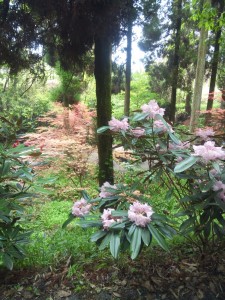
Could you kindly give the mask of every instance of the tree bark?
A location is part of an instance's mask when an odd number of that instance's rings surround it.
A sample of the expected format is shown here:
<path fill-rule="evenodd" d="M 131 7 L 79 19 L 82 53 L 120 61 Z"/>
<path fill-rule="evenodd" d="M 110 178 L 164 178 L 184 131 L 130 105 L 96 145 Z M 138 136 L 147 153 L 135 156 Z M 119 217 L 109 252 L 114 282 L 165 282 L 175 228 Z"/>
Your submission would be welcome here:
<path fill-rule="evenodd" d="M 180 45 L 181 33 L 182 13 L 182 0 L 178 0 L 177 4 L 176 21 L 176 25 L 175 30 L 176 28 L 175 45 L 174 54 L 172 72 L 172 84 L 170 109 L 170 113 L 169 117 L 170 121 L 174 123 L 175 119 L 176 108 L 177 88 L 179 69 L 179 63 L 180 57 L 179 53 Z"/>
<path fill-rule="evenodd" d="M 130 94 L 131 76 L 131 68 L 132 50 L 132 27 L 133 25 L 131 12 L 128 17 L 127 39 L 127 44 L 126 55 L 127 53 L 126 62 L 126 69 L 125 78 L 126 76 L 125 83 L 125 91 L 124 110 L 124 114 L 125 116 L 129 116 L 130 112 Z M 133 7 L 133 3 L 131 2 L 132 7 L 131 8 Z"/>
<path fill-rule="evenodd" d="M 101 38 L 100 36 L 95 38 L 95 74 L 96 86 L 97 108 L 97 127 L 106 126 L 111 118 L 112 111 L 111 108 L 111 42 L 108 38 L 103 36 Z M 108 134 L 99 134 L 97 142 L 98 148 L 99 168 L 99 172 L 98 177 L 100 186 L 107 181 L 113 184 L 114 179 L 113 172 L 112 145 L 112 136 Z"/>
<path fill-rule="evenodd" d="M 198 55 L 196 72 L 195 81 L 194 92 L 192 104 L 192 108 L 190 124 L 190 132 L 192 132 L 195 130 L 198 120 L 200 112 L 201 101 L 203 84 L 204 83 L 205 63 L 206 51 L 207 47 L 206 40 L 208 36 L 208 31 L 204 26 L 201 28 L 200 37 L 198 51 Z"/>
<path fill-rule="evenodd" d="M 191 113 L 191 101 L 193 93 L 192 92 L 191 88 L 190 87 L 190 91 L 187 93 L 185 101 L 185 112 L 186 112 L 189 117 Z"/>
<path fill-rule="evenodd" d="M 209 93 L 207 105 L 207 110 L 211 110 L 213 106 L 213 102 L 215 89 L 216 83 L 216 78 L 217 74 L 219 57 L 220 43 L 220 39 L 222 31 L 221 27 L 216 31 L 215 38 L 214 49 L 212 61 L 212 66 L 210 82 Z M 224 0 L 221 0 L 220 5 L 220 7 L 218 12 L 218 16 L 219 18 L 224 9 Z"/>

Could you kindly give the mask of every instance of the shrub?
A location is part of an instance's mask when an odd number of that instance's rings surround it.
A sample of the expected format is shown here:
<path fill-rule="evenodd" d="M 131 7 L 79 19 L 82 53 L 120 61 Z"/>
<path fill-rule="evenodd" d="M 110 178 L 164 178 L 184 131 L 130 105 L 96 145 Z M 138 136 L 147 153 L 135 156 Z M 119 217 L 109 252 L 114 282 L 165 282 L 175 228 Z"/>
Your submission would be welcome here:
<path fill-rule="evenodd" d="M 144 176 L 143 182 L 151 184 L 157 184 L 166 191 L 167 199 L 174 196 L 180 209 L 178 214 L 179 234 L 191 239 L 203 252 L 212 240 L 224 238 L 225 232 L 225 221 L 224 217 L 225 209 L 225 170 L 224 165 L 225 151 L 217 145 L 220 136 L 214 136 L 215 141 L 211 140 L 215 134 L 212 128 L 198 129 L 192 137 L 191 141 L 181 141 L 179 136 L 175 134 L 170 124 L 163 118 L 164 110 L 153 100 L 147 104 L 142 105 L 142 112 L 137 113 L 129 119 L 118 120 L 114 118 L 109 122 L 109 126 L 101 127 L 97 133 L 102 134 L 109 130 L 114 135 L 119 136 L 125 149 L 129 149 L 134 156 L 137 162 L 144 160 L 148 162 L 149 169 L 140 173 Z M 63 226 L 73 221 L 74 217 L 80 218 L 80 227 L 98 227 L 99 231 L 92 236 L 92 240 L 98 244 L 100 249 L 104 249 L 109 245 L 112 256 L 117 257 L 120 250 L 130 247 L 131 257 L 136 258 L 144 245 L 149 246 L 153 238 L 164 250 L 168 249 L 164 238 L 172 238 L 177 231 L 173 228 L 175 224 L 164 215 L 159 215 L 151 205 L 151 196 L 136 190 L 135 184 L 130 186 L 119 183 L 115 185 L 105 183 L 102 187 L 98 198 L 92 199 L 83 191 L 82 199 L 74 204 L 71 214 Z"/>
<path fill-rule="evenodd" d="M 17 141 L 10 145 L 10 140 L 8 139 L 6 144 L 1 143 L 0 146 L 0 258 L 5 266 L 11 270 L 13 267 L 14 260 L 23 258 L 25 254 L 23 247 L 23 245 L 27 243 L 29 239 L 30 232 L 23 229 L 20 222 L 23 218 L 23 207 L 28 201 L 37 196 L 37 192 L 38 186 L 34 187 L 35 175 L 29 165 L 25 158 L 30 155 L 40 155 L 41 153 L 39 150 L 23 146 Z M 4 134 L 7 135 L 8 131 Z"/>
<path fill-rule="evenodd" d="M 51 103 L 49 99 L 48 91 L 45 87 L 45 82 L 37 76 L 27 71 L 23 71 L 17 75 L 12 76 L 8 75 L 9 70 L 5 69 L 3 74 L 5 75 L 0 78 L 0 87 L 6 80 L 7 84 L 4 84 L 4 89 L 1 90 L 0 95 L 0 117 L 7 118 L 7 120 L 16 125 L 17 131 L 26 131 L 32 129 L 36 126 L 36 119 L 45 112 L 49 110 Z M 11 125 L 0 121 L 0 126 L 6 127 Z M 3 71 L 3 69 L 0 69 L 0 76 Z"/>

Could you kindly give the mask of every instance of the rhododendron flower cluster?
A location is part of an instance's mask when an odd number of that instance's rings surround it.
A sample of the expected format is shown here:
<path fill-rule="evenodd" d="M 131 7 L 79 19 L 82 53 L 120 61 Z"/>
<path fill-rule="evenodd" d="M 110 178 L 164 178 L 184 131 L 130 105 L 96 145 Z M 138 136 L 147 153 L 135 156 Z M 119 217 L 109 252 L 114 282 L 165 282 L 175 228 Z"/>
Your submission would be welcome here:
<path fill-rule="evenodd" d="M 146 227 L 149 222 L 150 224 L 151 219 L 151 215 L 154 213 L 152 209 L 152 207 L 145 203 L 146 204 L 143 204 L 138 201 L 135 201 L 130 207 L 128 211 L 128 218 L 138 226 L 145 227 Z"/>
<path fill-rule="evenodd" d="M 144 113 L 148 113 L 148 114 L 147 118 L 150 119 L 148 118 L 152 118 L 154 119 L 157 114 L 161 115 L 162 116 L 164 115 L 165 109 L 159 107 L 159 106 L 155 100 L 151 100 L 148 104 L 145 104 L 141 106 L 142 112 Z"/>
<path fill-rule="evenodd" d="M 107 187 L 108 188 L 116 189 L 116 185 L 112 185 L 108 182 L 106 182 L 101 186 L 100 190 L 99 197 L 104 198 L 111 197 L 112 195 L 113 194 L 109 191 L 107 191 Z"/>
<path fill-rule="evenodd" d="M 121 121 L 113 117 L 111 118 L 113 119 L 109 121 L 108 124 L 111 131 L 117 132 L 122 131 L 126 131 L 129 127 L 128 119 L 126 118 L 125 118 L 122 120 Z"/>
<path fill-rule="evenodd" d="M 216 181 L 213 187 L 214 192 L 215 191 L 218 191 L 222 189 L 223 190 L 219 192 L 218 195 L 221 199 L 221 200 L 225 201 L 225 184 L 221 181 Z"/>
<path fill-rule="evenodd" d="M 210 136 L 214 136 L 215 132 L 214 132 L 213 128 L 208 127 L 206 128 L 202 128 L 204 129 L 199 128 L 195 131 L 195 135 L 201 138 L 206 141 L 210 139 Z"/>
<path fill-rule="evenodd" d="M 137 138 L 145 135 L 145 129 L 141 128 L 142 127 L 139 127 L 131 129 L 131 133 Z"/>
<path fill-rule="evenodd" d="M 169 132 L 167 131 L 174 132 L 170 124 L 167 123 L 168 127 L 160 120 L 155 120 L 153 124 L 153 129 L 158 129 L 163 132 Z"/>
<path fill-rule="evenodd" d="M 83 198 L 81 198 L 81 200 L 75 202 L 72 208 L 72 213 L 73 215 L 78 217 L 82 217 L 86 215 L 90 212 L 91 206 L 91 204 L 88 204 L 86 200 Z"/>
<path fill-rule="evenodd" d="M 194 144 L 193 148 L 195 153 L 191 155 L 196 156 L 200 156 L 203 160 L 206 164 L 207 163 L 211 161 L 222 159 L 225 159 L 225 151 L 222 150 L 222 147 L 217 147 L 215 146 L 215 142 L 211 141 L 208 141 L 204 143 L 204 145 L 195 146 Z"/>
<path fill-rule="evenodd" d="M 122 219 L 117 217 L 113 217 L 112 215 L 112 211 L 115 211 L 115 209 L 109 208 L 108 209 L 104 209 L 103 213 L 101 217 L 102 222 L 103 226 L 103 227 L 106 231 L 113 223 L 117 222 L 121 222 Z"/>

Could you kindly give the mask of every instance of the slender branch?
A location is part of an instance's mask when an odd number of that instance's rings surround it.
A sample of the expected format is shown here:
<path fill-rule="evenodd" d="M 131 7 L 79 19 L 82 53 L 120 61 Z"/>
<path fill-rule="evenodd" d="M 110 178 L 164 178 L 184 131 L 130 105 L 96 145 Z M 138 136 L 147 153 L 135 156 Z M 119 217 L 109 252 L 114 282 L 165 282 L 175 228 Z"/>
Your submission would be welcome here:
<path fill-rule="evenodd" d="M 33 84 L 36 79 L 36 76 L 34 77 L 33 78 L 30 85 L 20 94 L 20 98 L 21 97 L 31 88 Z"/>

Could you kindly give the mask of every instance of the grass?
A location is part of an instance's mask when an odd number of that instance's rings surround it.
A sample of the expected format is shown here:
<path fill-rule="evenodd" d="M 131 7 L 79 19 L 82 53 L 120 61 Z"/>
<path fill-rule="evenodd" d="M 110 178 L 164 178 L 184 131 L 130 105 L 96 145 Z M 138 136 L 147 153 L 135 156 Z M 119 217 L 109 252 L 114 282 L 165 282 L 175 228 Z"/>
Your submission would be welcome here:
<path fill-rule="evenodd" d="M 36 203 L 34 206 L 27 211 L 30 221 L 25 223 L 25 228 L 32 231 L 31 240 L 26 250 L 26 258 L 18 265 L 23 267 L 27 266 L 36 267 L 57 266 L 60 262 L 65 261 L 70 257 L 77 262 L 83 263 L 89 259 L 96 257 L 96 245 L 90 242 L 90 236 L 93 232 L 93 229 L 85 230 L 76 225 L 76 222 L 72 223 L 68 228 L 62 230 L 62 225 L 67 218 L 70 211 L 71 211 L 72 201 L 67 201 L 51 200 L 49 201 Z"/>
<path fill-rule="evenodd" d="M 55 167 L 40 172 L 41 178 L 37 179 L 44 182 L 44 178 L 51 178 L 51 182 L 46 179 L 49 195 L 44 195 L 38 199 L 34 200 L 30 205 L 25 207 L 25 215 L 22 222 L 24 229 L 32 231 L 30 242 L 26 247 L 26 258 L 22 261 L 18 261 L 15 267 L 44 267 L 55 266 L 67 260 L 71 257 L 73 261 L 80 265 L 86 263 L 91 260 L 99 259 L 106 254 L 102 252 L 98 252 L 95 244 L 90 242 L 90 237 L 93 232 L 93 229 L 84 230 L 77 225 L 75 221 L 69 225 L 66 229 L 61 229 L 71 210 L 73 202 L 81 197 L 80 192 L 81 188 L 79 184 L 79 179 L 74 175 L 71 181 L 71 171 L 65 166 L 58 168 L 58 173 Z M 89 177 L 83 177 L 84 186 L 88 188 L 88 193 L 97 195 L 96 181 Z M 55 162 L 54 166 L 59 166 L 59 162 Z"/>
<path fill-rule="evenodd" d="M 33 204 L 27 207 L 25 219 L 23 226 L 27 229 L 32 231 L 31 239 L 26 249 L 26 257 L 23 261 L 17 262 L 16 267 L 33 267 L 37 268 L 44 267 L 55 267 L 60 264 L 65 263 L 70 259 L 71 263 L 68 273 L 69 276 L 76 272 L 82 272 L 81 265 L 93 264 L 97 268 L 104 268 L 108 262 L 113 260 L 108 250 L 99 251 L 96 245 L 90 241 L 90 237 L 95 229 L 83 229 L 76 225 L 76 221 L 72 222 L 66 229 L 62 229 L 62 225 L 67 218 L 74 201 L 80 198 L 80 193 L 79 180 L 74 177 L 72 182 L 69 178 L 71 172 L 66 168 L 60 168 L 56 177 L 56 170 L 48 169 L 40 173 L 43 178 L 55 178 L 48 187 L 51 191 L 50 195 L 45 196 L 33 202 Z M 166 194 L 163 189 L 159 189 L 156 185 L 150 188 L 148 184 L 143 185 L 139 180 L 137 187 L 141 191 L 151 196 L 150 203 L 156 212 L 168 211 L 172 213 L 176 211 L 176 201 L 172 198 L 169 200 L 165 201 Z M 123 182 L 127 184 L 133 184 L 135 180 L 134 172 L 132 168 L 128 168 L 126 172 L 122 173 L 116 173 L 116 183 Z M 88 191 L 93 197 L 97 197 L 97 180 L 92 180 L 87 176 L 84 180 L 84 186 L 88 187 Z M 122 264 L 130 259 L 128 252 L 121 255 L 122 258 L 117 263 Z"/>

